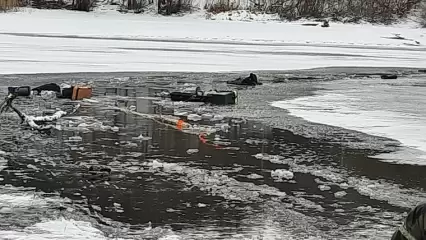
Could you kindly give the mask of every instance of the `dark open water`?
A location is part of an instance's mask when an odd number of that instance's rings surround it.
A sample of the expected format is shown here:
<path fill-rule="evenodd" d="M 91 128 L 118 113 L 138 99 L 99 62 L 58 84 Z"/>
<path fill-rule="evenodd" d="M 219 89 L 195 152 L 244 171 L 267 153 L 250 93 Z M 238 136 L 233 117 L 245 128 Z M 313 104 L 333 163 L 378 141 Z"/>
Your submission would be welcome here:
<path fill-rule="evenodd" d="M 392 165 L 367 156 L 392 151 L 398 143 L 392 140 L 376 137 L 335 127 L 310 123 L 289 115 L 286 111 L 270 107 L 268 102 L 310 95 L 317 89 L 316 83 L 341 79 L 345 72 L 380 71 L 376 70 L 335 69 L 331 70 L 279 73 L 262 73 L 260 79 L 266 83 L 258 88 L 240 88 L 238 106 L 215 107 L 197 104 L 171 102 L 153 97 L 155 92 L 184 85 L 196 84 L 208 88 L 225 89 L 229 87 L 222 83 L 238 74 L 175 74 L 171 73 L 119 74 L 72 74 L 3 76 L 2 93 L 6 91 L 6 86 L 29 84 L 33 86 L 50 82 L 91 82 L 96 90 L 93 98 L 101 103 L 82 103 L 75 115 L 59 120 L 60 129 L 45 135 L 19 126 L 16 116 L 10 114 L 0 115 L 0 215 L 0 239 L 143 239 L 388 239 L 408 209 L 423 199 L 426 182 L 422 176 L 423 168 L 409 165 Z M 114 105 L 135 106 L 138 112 L 156 114 L 196 113 L 205 119 L 192 123 L 217 129 L 206 144 L 200 141 L 198 134 L 185 133 L 153 120 L 107 108 Z M 32 100 L 22 99 L 15 104 L 25 112 L 37 114 L 42 110 L 65 106 L 66 100 L 38 98 Z M 288 170 L 295 175 L 290 179 L 274 179 L 270 173 L 278 169 Z M 90 166 L 112 169 L 110 174 L 89 172 Z M 295 76 L 312 76 L 320 79 L 287 80 Z M 118 87 L 118 97 L 105 87 Z"/>

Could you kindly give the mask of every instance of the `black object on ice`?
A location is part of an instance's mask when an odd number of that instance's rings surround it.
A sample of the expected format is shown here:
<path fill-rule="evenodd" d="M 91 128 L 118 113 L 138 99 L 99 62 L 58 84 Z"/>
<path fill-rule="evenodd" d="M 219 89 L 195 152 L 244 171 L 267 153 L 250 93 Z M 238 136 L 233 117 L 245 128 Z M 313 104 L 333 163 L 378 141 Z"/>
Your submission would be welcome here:
<path fill-rule="evenodd" d="M 70 87 L 61 89 L 62 88 L 58 85 L 54 83 L 48 83 L 50 84 L 45 84 L 38 87 L 32 89 L 32 91 L 38 92 L 37 93 L 39 96 L 42 91 L 51 91 L 56 92 L 56 96 L 59 98 L 73 99 L 72 98 L 73 88 L 75 87 L 71 86 Z"/>
<path fill-rule="evenodd" d="M 413 209 L 409 213 L 402 224 L 394 233 L 391 240 L 422 240 L 426 239 L 426 202 L 418 205 Z"/>
<path fill-rule="evenodd" d="M 11 94 L 15 96 L 24 96 L 22 97 L 30 96 L 31 94 L 31 88 L 28 86 L 23 86 L 21 87 L 8 87 L 8 94 Z"/>
<path fill-rule="evenodd" d="M 237 94 L 235 91 L 214 91 L 206 92 L 201 91 L 200 87 L 196 87 L 195 92 L 181 91 L 170 92 L 170 97 L 172 101 L 178 101 L 199 102 L 203 102 L 218 105 L 236 104 Z"/>
<path fill-rule="evenodd" d="M 38 87 L 32 89 L 32 91 L 36 91 L 39 96 L 42 91 L 51 91 L 55 92 L 60 93 L 61 89 L 60 86 L 54 83 L 48 83 L 50 84 L 45 84 Z"/>
<path fill-rule="evenodd" d="M 422 73 L 426 73 L 426 69 L 422 69 L 418 70 L 418 72 Z"/>
<path fill-rule="evenodd" d="M 386 75 L 381 75 L 381 79 L 397 79 L 397 75 L 395 74 L 384 74 Z"/>
<path fill-rule="evenodd" d="M 51 91 L 56 92 L 56 96 L 59 98 L 67 98 L 71 99 L 72 97 L 73 88 L 72 86 L 68 88 L 63 88 L 62 91 L 60 86 L 54 83 L 48 83 L 50 84 L 46 84 L 30 89 L 32 88 L 28 86 L 14 87 L 8 87 L 8 94 L 12 94 L 17 96 L 22 97 L 30 96 L 32 91 L 35 95 L 39 95 L 44 91 Z"/>
<path fill-rule="evenodd" d="M 21 87 L 17 88 L 9 88 L 9 92 L 8 96 L 4 100 L 4 101 L 0 103 L 0 114 L 9 110 L 10 109 L 16 113 L 21 119 L 21 124 L 25 123 L 32 128 L 40 131 L 49 130 L 54 127 L 52 124 L 45 124 L 47 123 L 55 121 L 60 118 L 70 113 L 65 112 L 60 110 L 51 115 L 39 116 L 30 116 L 23 113 L 15 107 L 14 107 L 12 103 L 17 97 L 22 95 L 27 96 L 27 93 L 31 91 L 29 87 Z M 77 110 L 78 106 L 72 111 Z M 24 90 L 21 89 L 26 89 Z"/>
<path fill-rule="evenodd" d="M 245 78 L 244 79 L 240 77 L 236 79 L 231 81 L 227 81 L 227 84 L 241 85 L 252 86 L 258 85 L 262 85 L 262 83 L 258 82 L 257 77 L 255 74 L 251 73 L 250 72 L 250 76 Z"/>
<path fill-rule="evenodd" d="M 323 25 L 322 23 L 321 27 L 329 27 L 330 26 L 328 21 L 326 20 L 324 20 Z"/>

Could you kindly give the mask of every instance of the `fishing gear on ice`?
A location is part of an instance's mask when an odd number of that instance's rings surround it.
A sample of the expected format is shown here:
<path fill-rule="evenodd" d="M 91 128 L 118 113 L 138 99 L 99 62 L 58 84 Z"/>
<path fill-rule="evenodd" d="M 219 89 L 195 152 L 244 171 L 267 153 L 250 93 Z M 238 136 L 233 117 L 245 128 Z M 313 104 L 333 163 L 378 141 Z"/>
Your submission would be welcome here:
<path fill-rule="evenodd" d="M 80 100 L 86 98 L 90 98 L 92 95 L 92 88 L 88 86 L 67 86 L 62 88 L 58 85 L 54 83 L 48 83 L 32 89 L 28 86 L 14 87 L 8 87 L 8 95 L 0 105 L 0 114 L 10 110 L 14 112 L 18 115 L 21 120 L 21 124 L 25 124 L 33 129 L 42 131 L 43 130 L 48 130 L 55 127 L 52 123 L 57 120 L 65 116 L 73 113 L 79 108 L 80 104 L 75 104 L 71 110 L 67 112 L 68 111 L 59 110 L 54 113 L 50 115 L 38 116 L 27 115 L 21 111 L 13 105 L 13 101 L 19 97 L 29 97 L 32 95 L 40 95 L 44 92 L 54 92 L 57 98 L 64 98 L 74 100 Z"/>

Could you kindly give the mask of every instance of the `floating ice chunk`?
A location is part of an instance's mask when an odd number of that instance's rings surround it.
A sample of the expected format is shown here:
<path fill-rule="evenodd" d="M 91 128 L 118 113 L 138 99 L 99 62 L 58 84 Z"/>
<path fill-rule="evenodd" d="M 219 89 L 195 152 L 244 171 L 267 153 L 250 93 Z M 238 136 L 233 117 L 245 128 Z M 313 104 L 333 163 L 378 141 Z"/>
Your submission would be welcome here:
<path fill-rule="evenodd" d="M 168 236 L 163 236 L 158 239 L 159 240 L 182 240 L 182 238 L 180 236 L 176 235 L 166 235 Z"/>
<path fill-rule="evenodd" d="M 111 130 L 115 132 L 118 132 L 119 131 L 119 127 L 115 126 L 110 128 L 112 129 Z"/>
<path fill-rule="evenodd" d="M 222 147 L 219 149 L 224 150 L 238 151 L 241 149 L 238 147 Z M 220 143 L 223 145 L 223 142 Z M 226 144 L 228 144 L 227 142 Z"/>
<path fill-rule="evenodd" d="M 95 205 L 91 205 L 93 209 L 100 212 L 101 210 L 102 212 L 102 208 L 99 206 Z"/>
<path fill-rule="evenodd" d="M 201 208 L 208 206 L 207 205 L 203 203 L 198 203 L 198 205 L 197 206 Z"/>
<path fill-rule="evenodd" d="M 7 152 L 0 150 L 0 155 L 7 155 Z"/>
<path fill-rule="evenodd" d="M 177 116 L 184 116 L 188 115 L 188 112 L 181 111 L 175 110 L 174 111 L 174 115 Z"/>
<path fill-rule="evenodd" d="M 202 117 L 200 115 L 196 114 L 189 114 L 187 117 L 188 120 L 193 121 L 198 121 L 202 120 Z"/>
<path fill-rule="evenodd" d="M 373 207 L 369 206 L 360 206 L 356 208 L 357 211 L 362 212 L 374 212 L 376 211 Z"/>
<path fill-rule="evenodd" d="M 224 119 L 225 118 L 221 115 L 216 115 L 210 120 L 213 121 L 220 121 Z"/>
<path fill-rule="evenodd" d="M 264 177 L 262 176 L 261 175 L 252 173 L 253 174 L 248 175 L 247 178 L 252 179 L 261 179 Z"/>
<path fill-rule="evenodd" d="M 121 207 L 121 204 L 117 203 L 113 203 L 114 207 L 119 208 Z"/>
<path fill-rule="evenodd" d="M 335 193 L 334 194 L 334 195 L 336 198 L 340 198 L 345 196 L 346 195 L 348 194 L 344 191 L 340 191 Z"/>
<path fill-rule="evenodd" d="M 213 115 L 211 114 L 203 114 L 200 116 L 204 119 L 212 119 L 213 117 Z"/>
<path fill-rule="evenodd" d="M 270 155 L 262 153 L 257 153 L 259 154 L 253 155 L 253 156 L 258 159 L 268 161 L 272 162 L 270 163 L 282 164 L 284 159 L 283 157 L 276 155 Z"/>
<path fill-rule="evenodd" d="M 151 164 L 151 165 L 153 169 L 163 167 L 163 164 L 157 161 L 158 160 L 153 160 Z"/>
<path fill-rule="evenodd" d="M 187 152 L 188 154 L 192 154 L 197 153 L 200 151 L 197 149 L 188 149 Z"/>
<path fill-rule="evenodd" d="M 278 169 L 276 170 L 272 170 L 271 173 L 271 177 L 277 180 L 287 179 L 288 180 L 293 179 L 294 176 L 293 172 L 286 170 L 282 169 Z"/>
<path fill-rule="evenodd" d="M 266 141 L 266 140 L 251 139 L 247 139 L 246 141 L 245 139 L 245 143 L 253 145 L 264 144 L 268 143 Z"/>
<path fill-rule="evenodd" d="M 31 164 L 28 164 L 27 167 L 35 170 L 37 170 L 39 169 L 35 166 Z"/>
<path fill-rule="evenodd" d="M 1 208 L 0 209 L 0 213 L 13 213 L 13 210 L 11 208 L 7 207 L 3 207 Z"/>
<path fill-rule="evenodd" d="M 319 185 L 318 188 L 322 191 L 326 191 L 331 190 L 331 187 L 326 185 Z"/>
<path fill-rule="evenodd" d="M 346 183 L 343 183 L 339 184 L 340 188 L 344 189 L 348 189 L 349 187 L 350 186 Z"/>
<path fill-rule="evenodd" d="M 176 212 L 180 212 L 180 210 L 177 210 L 172 208 L 168 208 L 167 207 L 166 212 L 171 212 L 169 213 Z"/>

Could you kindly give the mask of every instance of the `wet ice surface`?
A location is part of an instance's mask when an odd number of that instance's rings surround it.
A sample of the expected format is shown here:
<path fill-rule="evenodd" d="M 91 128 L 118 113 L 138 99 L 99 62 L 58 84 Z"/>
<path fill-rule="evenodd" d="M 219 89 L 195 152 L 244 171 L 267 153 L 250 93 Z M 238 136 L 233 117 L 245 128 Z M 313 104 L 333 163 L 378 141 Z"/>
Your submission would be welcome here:
<path fill-rule="evenodd" d="M 34 81 L 34 85 L 44 82 L 94 82 L 96 102 L 82 102 L 80 109 L 73 115 L 59 120 L 60 129 L 48 134 L 42 134 L 20 127 L 17 122 L 17 117 L 10 113 L 0 116 L 0 178 L 2 186 L 0 190 L 1 234 L 9 239 L 27 238 L 32 239 L 179 239 L 341 239 L 389 239 L 407 210 L 425 198 L 423 176 L 424 169 L 403 165 L 394 165 L 368 157 L 394 149 L 394 141 L 337 128 L 310 123 L 291 116 L 270 106 L 269 102 L 311 95 L 319 80 L 286 81 L 287 74 L 262 74 L 264 86 L 239 89 L 239 104 L 235 106 L 215 107 L 193 103 L 174 103 L 154 97 L 157 92 L 195 83 L 207 88 L 225 89 L 226 74 L 169 74 L 93 74 L 20 76 L 21 85 Z M 206 144 L 201 142 L 196 131 L 185 133 L 156 121 L 114 110 L 113 105 L 131 108 L 141 113 L 191 116 L 193 124 L 208 126 L 216 131 L 207 138 Z M 39 109 L 54 109 L 65 106 L 66 101 L 43 101 L 20 100 L 16 105 L 28 113 L 37 113 Z M 103 88 L 107 85 L 122 87 L 117 91 Z M 8 76 L 5 81 L 16 81 L 14 76 Z M 328 78 L 333 74 L 323 73 Z"/>
<path fill-rule="evenodd" d="M 323 90 L 317 91 L 315 95 L 289 100 L 274 102 L 274 106 L 286 109 L 292 114 L 301 117 L 310 121 L 342 127 L 374 135 L 392 138 L 400 141 L 405 148 L 396 153 L 388 154 L 382 154 L 376 157 L 389 161 L 405 164 L 415 164 L 422 165 L 426 164 L 426 142 L 424 138 L 426 117 L 426 96 L 424 89 L 426 78 L 423 74 L 419 76 L 408 76 L 393 80 L 383 80 L 379 78 L 345 79 L 322 84 Z"/>

